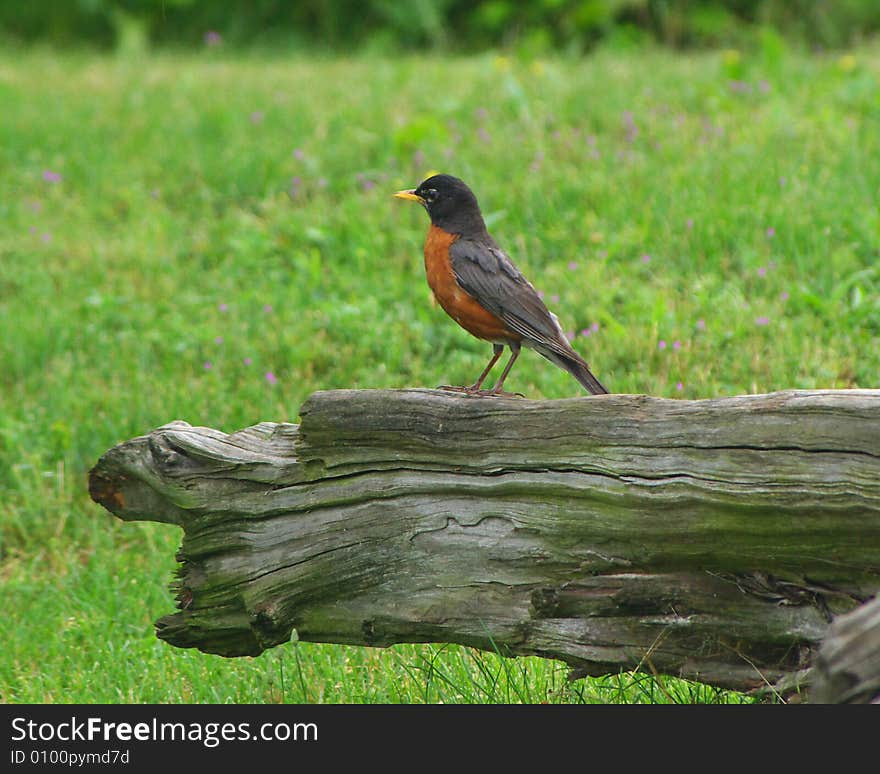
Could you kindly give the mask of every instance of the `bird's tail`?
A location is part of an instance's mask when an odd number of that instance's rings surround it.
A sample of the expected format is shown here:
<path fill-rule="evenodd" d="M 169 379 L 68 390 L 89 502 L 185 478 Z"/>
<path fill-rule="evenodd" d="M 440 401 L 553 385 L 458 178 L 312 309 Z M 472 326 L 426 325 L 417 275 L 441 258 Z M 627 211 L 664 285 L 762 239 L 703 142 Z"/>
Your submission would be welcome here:
<path fill-rule="evenodd" d="M 565 356 L 556 352 L 538 350 L 549 360 L 570 373 L 582 386 L 592 394 L 609 394 L 608 390 L 594 375 L 590 370 L 588 364 L 576 353 L 572 352 L 572 355 Z"/>

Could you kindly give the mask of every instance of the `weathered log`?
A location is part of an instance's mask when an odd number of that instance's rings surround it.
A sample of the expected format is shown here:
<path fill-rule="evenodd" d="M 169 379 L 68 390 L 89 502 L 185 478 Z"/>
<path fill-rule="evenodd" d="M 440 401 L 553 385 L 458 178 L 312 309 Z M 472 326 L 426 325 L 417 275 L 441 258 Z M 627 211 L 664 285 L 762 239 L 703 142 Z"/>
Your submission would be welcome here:
<path fill-rule="evenodd" d="M 301 408 L 301 425 L 264 423 L 230 434 L 175 421 L 105 453 L 90 474 L 91 497 L 121 518 L 169 522 L 183 527 L 177 595 L 179 611 L 158 620 L 157 635 L 171 644 L 229 656 L 252 655 L 291 639 L 384 646 L 399 642 L 455 642 L 512 655 L 535 654 L 568 662 L 578 674 L 597 674 L 641 667 L 739 689 L 793 688 L 804 675 L 834 615 L 849 611 L 880 589 L 880 390 L 790 392 L 693 401 L 614 395 L 547 401 L 477 398 L 431 390 L 363 391 L 316 392 Z"/>
<path fill-rule="evenodd" d="M 824 703 L 880 703 L 880 596 L 851 612 L 838 617 L 832 624 L 819 650 L 814 669 L 815 673 L 810 697 L 812 701 Z"/>

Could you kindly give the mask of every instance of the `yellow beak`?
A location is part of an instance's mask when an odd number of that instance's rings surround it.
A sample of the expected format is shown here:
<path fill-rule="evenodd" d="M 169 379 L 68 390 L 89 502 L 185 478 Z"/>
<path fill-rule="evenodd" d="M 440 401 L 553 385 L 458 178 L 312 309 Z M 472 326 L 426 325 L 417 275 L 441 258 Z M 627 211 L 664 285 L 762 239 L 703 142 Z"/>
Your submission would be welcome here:
<path fill-rule="evenodd" d="M 403 190 L 395 192 L 394 197 L 397 198 L 414 201 L 424 204 L 424 200 L 415 193 L 415 190 Z"/>

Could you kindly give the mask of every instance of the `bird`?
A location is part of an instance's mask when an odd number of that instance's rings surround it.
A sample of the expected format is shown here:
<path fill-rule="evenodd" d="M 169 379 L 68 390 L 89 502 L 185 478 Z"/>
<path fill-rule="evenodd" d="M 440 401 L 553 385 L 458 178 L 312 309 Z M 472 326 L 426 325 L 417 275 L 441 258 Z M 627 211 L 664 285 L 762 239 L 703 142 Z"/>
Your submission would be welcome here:
<path fill-rule="evenodd" d="M 609 393 L 606 388 L 592 373 L 588 364 L 571 346 L 556 317 L 547 307 L 536 290 L 489 234 L 475 194 L 462 180 L 447 174 L 435 174 L 422 181 L 416 188 L 395 192 L 394 197 L 422 204 L 431 219 L 424 247 L 424 258 L 427 282 L 436 300 L 448 315 L 473 336 L 493 344 L 493 356 L 473 385 L 460 387 L 445 385 L 439 388 L 473 395 L 510 397 L 521 394 L 503 392 L 503 385 L 523 346 L 533 349 L 556 365 L 570 373 L 586 390 L 595 395 Z M 493 389 L 485 390 L 482 385 L 502 354 L 506 345 L 511 350 L 511 356 Z"/>

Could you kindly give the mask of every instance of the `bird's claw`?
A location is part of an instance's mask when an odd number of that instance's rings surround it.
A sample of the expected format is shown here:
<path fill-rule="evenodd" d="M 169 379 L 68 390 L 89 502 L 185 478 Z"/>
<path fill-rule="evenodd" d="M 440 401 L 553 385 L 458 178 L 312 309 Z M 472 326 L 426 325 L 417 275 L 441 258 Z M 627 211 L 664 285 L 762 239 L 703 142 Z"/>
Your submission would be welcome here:
<path fill-rule="evenodd" d="M 500 397 L 509 398 L 518 397 L 525 398 L 524 394 L 520 393 L 502 391 L 495 389 L 482 389 L 473 385 L 469 386 L 462 386 L 440 385 L 437 389 L 446 391 L 455 392 L 477 397 Z"/>

